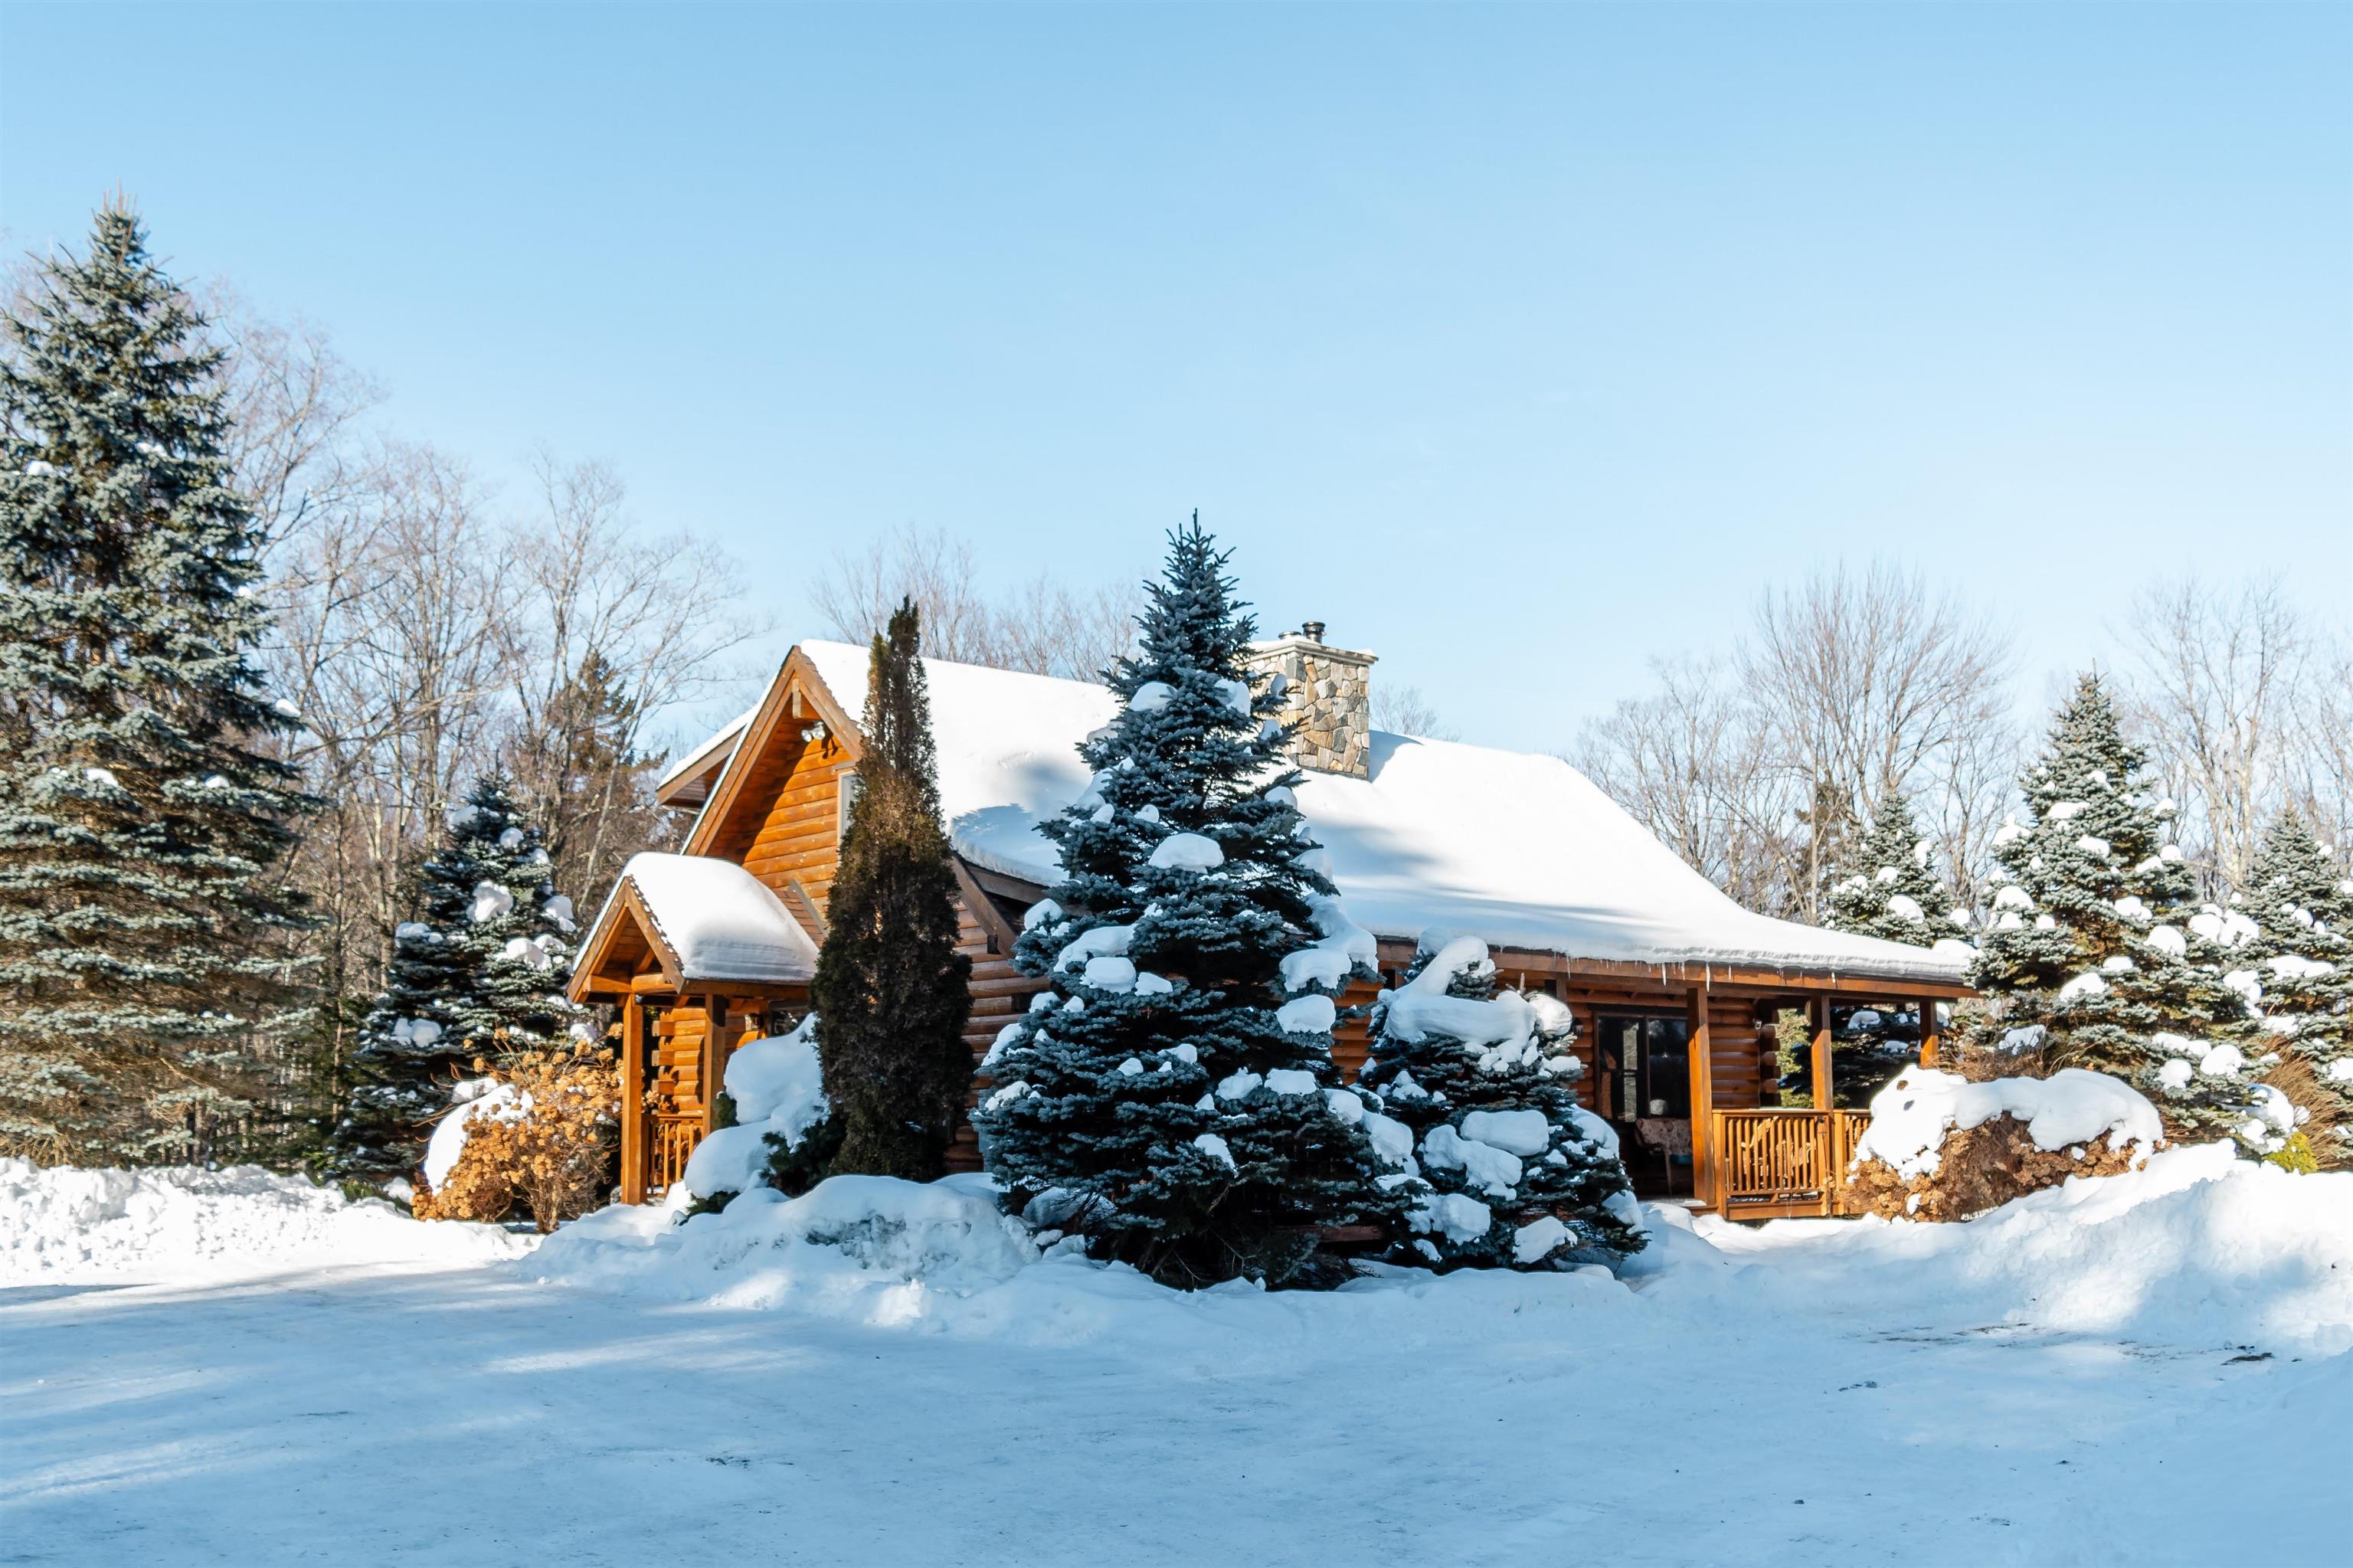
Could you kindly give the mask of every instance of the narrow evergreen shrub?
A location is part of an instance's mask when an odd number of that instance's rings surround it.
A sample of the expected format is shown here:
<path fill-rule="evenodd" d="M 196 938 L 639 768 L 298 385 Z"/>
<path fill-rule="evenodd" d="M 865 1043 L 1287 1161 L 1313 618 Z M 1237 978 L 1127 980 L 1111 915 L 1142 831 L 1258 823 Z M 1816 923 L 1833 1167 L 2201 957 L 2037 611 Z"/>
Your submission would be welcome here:
<path fill-rule="evenodd" d="M 962 1034 L 969 1015 L 969 958 L 956 950 L 955 880 L 940 812 L 926 680 L 920 656 L 920 620 L 913 602 L 903 602 L 871 645 L 856 794 L 828 901 L 827 930 L 811 991 L 815 1011 L 824 1021 L 817 1049 L 838 1128 L 830 1171 L 927 1181 L 939 1177 L 969 1095 L 975 1063 Z"/>

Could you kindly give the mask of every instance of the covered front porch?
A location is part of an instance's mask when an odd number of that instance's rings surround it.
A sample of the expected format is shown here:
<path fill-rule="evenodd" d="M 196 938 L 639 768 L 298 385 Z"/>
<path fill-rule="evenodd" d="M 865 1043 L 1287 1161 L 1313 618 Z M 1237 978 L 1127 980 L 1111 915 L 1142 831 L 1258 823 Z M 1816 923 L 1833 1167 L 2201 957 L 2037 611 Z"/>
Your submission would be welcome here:
<path fill-rule="evenodd" d="M 1865 1108 L 1837 1104 L 1840 1083 L 1834 1062 L 1836 1013 L 1845 1012 L 1852 1018 L 1874 1013 L 1901 1020 L 1900 1054 L 1932 1067 L 1937 1061 L 1946 1025 L 1939 1010 L 1948 997 L 1897 994 L 1862 998 L 1813 990 L 1776 1007 L 1780 999 L 1767 999 L 1778 1015 L 1801 1011 L 1807 1024 L 1803 1089 L 1761 1088 L 1755 1105 L 1725 1104 L 1712 1091 L 1704 1104 L 1694 1066 L 1694 1199 L 1707 1210 L 1734 1220 L 1859 1213 L 1864 1207 L 1845 1196 L 1844 1175 L 1870 1116 Z M 1805 1097 L 1812 1103 L 1799 1107 L 1780 1104 L 1785 1097 Z"/>
<path fill-rule="evenodd" d="M 1547 991 L 1568 1004 L 1577 1017 L 1587 1107 L 1613 1126 L 1639 1197 L 1687 1204 L 1740 1220 L 1847 1213 L 1841 1180 L 1868 1118 L 1861 1103 L 1903 1061 L 1936 1062 L 1952 1003 L 1972 993 L 1957 980 L 1924 977 L 1879 979 L 1829 972 L 1716 965 L 1643 965 L 1497 948 L 1494 957 L 1504 984 Z M 1384 943 L 1384 968 L 1407 961 L 1407 948 Z M 1344 1038 L 1339 1053 L 1349 1059 L 1363 1048 Z"/>
<path fill-rule="evenodd" d="M 814 939 L 772 892 L 733 863 L 697 857 L 649 854 L 634 857 L 590 932 L 570 985 L 574 1000 L 615 1006 L 620 1107 L 619 1197 L 633 1205 L 661 1197 L 680 1180 L 696 1146 L 722 1123 L 721 1090 L 729 1056 L 748 1041 L 789 1031 L 806 1012 L 817 951 Z"/>

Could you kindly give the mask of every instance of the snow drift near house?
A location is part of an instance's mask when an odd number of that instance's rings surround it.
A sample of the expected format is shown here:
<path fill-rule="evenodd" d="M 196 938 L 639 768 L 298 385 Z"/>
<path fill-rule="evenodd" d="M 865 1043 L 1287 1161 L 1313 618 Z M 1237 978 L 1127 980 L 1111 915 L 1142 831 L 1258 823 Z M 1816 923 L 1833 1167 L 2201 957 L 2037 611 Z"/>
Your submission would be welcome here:
<path fill-rule="evenodd" d="M 2160 1150 L 2138 1170 L 2108 1177 L 2072 1179 L 1957 1224 L 1926 1224 L 1873 1220 L 1771 1222 L 1756 1231 L 1705 1219 L 1699 1233 L 1735 1260 L 1771 1265 L 1706 1277 L 1691 1272 L 1662 1283 L 1671 1289 L 1757 1291 L 1784 1309 L 1824 1307 L 1852 1325 L 1887 1331 L 1929 1328 L 1968 1332 L 1993 1324 L 2191 1347 L 2255 1346 L 2284 1352 L 2334 1354 L 2353 1351 L 2353 1173 L 2300 1175 L 2238 1158 L 2230 1143 Z"/>
<path fill-rule="evenodd" d="M 335 1191 L 247 1165 L 215 1171 L 183 1166 L 133 1171 L 38 1168 L 21 1159 L 0 1159 L 0 1284 L 64 1284 L 100 1281 L 170 1282 L 322 1266 L 398 1263 L 464 1266 L 512 1257 L 530 1250 L 531 1241 L 490 1225 L 418 1222 L 380 1199 L 351 1202 Z"/>
<path fill-rule="evenodd" d="M 966 1178 L 921 1185 L 888 1177 L 833 1176 L 797 1199 L 760 1185 L 741 1191 L 725 1210 L 679 1223 L 675 1210 L 614 1205 L 559 1229 L 529 1262 L 530 1272 L 541 1278 L 669 1299 L 763 1308 L 787 1308 L 887 1324 L 922 1318 L 936 1296 L 964 1297 L 1011 1278 L 1037 1255 L 1025 1227 L 1002 1213 L 984 1183 Z"/>
<path fill-rule="evenodd" d="M 535 1279 L 655 1300 L 776 1309 L 883 1327 L 1030 1344 L 1106 1343 L 1157 1351 L 1181 1344 L 1219 1359 L 1282 1357 L 1303 1340 L 1401 1332 L 1430 1340 L 1496 1334 L 1588 1333 L 1569 1318 L 1539 1331 L 1525 1315 L 1659 1308 L 1703 1338 L 1775 1316 L 1826 1317 L 1849 1332 L 1974 1334 L 1990 1324 L 2195 1348 L 2257 1345 L 2298 1353 L 2353 1351 L 2353 1174 L 2302 1177 L 2238 1160 L 2224 1144 L 2158 1152 L 2140 1171 L 2035 1192 L 1960 1224 L 1924 1225 L 1866 1220 L 1774 1222 L 1756 1231 L 1651 1205 L 1653 1248 L 1628 1262 L 1621 1281 L 1598 1266 L 1567 1274 L 1379 1268 L 1334 1293 L 1267 1292 L 1242 1281 L 1191 1294 L 1164 1287 L 1125 1266 L 1096 1264 L 1050 1231 L 1038 1235 L 998 1212 L 987 1177 L 960 1175 L 925 1185 L 879 1178 L 833 1178 L 798 1200 L 757 1188 L 719 1213 L 679 1223 L 675 1212 L 615 1207 L 562 1228 L 518 1267 Z"/>
<path fill-rule="evenodd" d="M 615 1206 L 564 1227 L 515 1267 L 533 1279 L 662 1302 L 782 1310 L 835 1321 L 1021 1345 L 1094 1345 L 1158 1355 L 1182 1349 L 1228 1368 L 1290 1366 L 1307 1348 L 1409 1333 L 1413 1339 L 1492 1336 L 1563 1313 L 1556 1333 L 1573 1333 L 1569 1314 L 1632 1309 L 1633 1296 L 1599 1266 L 1558 1275 L 1472 1269 L 1440 1277 L 1420 1270 L 1384 1270 L 1333 1292 L 1271 1292 L 1242 1280 L 1192 1293 L 1168 1288 L 1126 1265 L 1092 1262 L 1050 1231 L 1039 1234 L 1000 1212 L 987 1177 L 960 1174 L 926 1185 L 878 1177 L 833 1177 L 797 1200 L 763 1188 L 738 1196 L 724 1212 L 679 1222 L 678 1212 Z"/>

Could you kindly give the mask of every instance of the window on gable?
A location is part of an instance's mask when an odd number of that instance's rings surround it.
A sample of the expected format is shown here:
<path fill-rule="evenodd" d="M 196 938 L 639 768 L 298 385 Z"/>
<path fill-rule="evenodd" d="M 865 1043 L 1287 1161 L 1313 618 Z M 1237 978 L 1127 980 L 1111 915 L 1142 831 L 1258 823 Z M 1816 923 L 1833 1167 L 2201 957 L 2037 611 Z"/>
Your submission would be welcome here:
<path fill-rule="evenodd" d="M 846 841 L 853 804 L 862 789 L 862 780 L 854 769 L 844 769 L 838 774 L 838 818 L 837 830 L 838 839 Z"/>

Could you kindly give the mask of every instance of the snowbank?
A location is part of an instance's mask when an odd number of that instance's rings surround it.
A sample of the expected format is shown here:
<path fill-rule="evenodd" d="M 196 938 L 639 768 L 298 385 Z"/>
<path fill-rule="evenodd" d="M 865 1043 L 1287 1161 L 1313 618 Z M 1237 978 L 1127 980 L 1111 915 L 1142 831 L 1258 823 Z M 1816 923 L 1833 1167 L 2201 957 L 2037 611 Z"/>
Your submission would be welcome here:
<path fill-rule="evenodd" d="M 2241 1346 L 2333 1354 L 2353 1350 L 2353 1172 L 2300 1176 L 2238 1158 L 2228 1142 L 2160 1150 L 2134 1172 L 2069 1181 L 2018 1199 L 1961 1224 L 1929 1225 L 1882 1221 L 1777 1221 L 1756 1231 L 1704 1220 L 1700 1234 L 1733 1257 L 1773 1266 L 1732 1271 L 1740 1283 L 1718 1287 L 1763 1290 L 1786 1308 L 1830 1309 L 1859 1328 L 1883 1332 L 1922 1326 L 1964 1332 L 2002 1323 L 2176 1345 Z"/>
<path fill-rule="evenodd" d="M 1382 1269 L 1334 1293 L 1270 1292 L 1241 1281 L 1190 1294 L 1163 1287 L 1131 1267 L 1089 1261 L 1068 1241 L 1039 1250 L 1027 1227 L 999 1212 L 987 1177 L 964 1175 L 924 1185 L 876 1177 L 834 1177 L 796 1200 L 762 1187 L 742 1194 L 722 1213 L 680 1221 L 678 1211 L 614 1206 L 562 1228 L 519 1266 L 538 1280 L 663 1301 L 795 1311 L 826 1319 L 962 1337 L 1050 1345 L 1097 1343 L 1161 1353 L 1182 1348 L 1227 1366 L 1287 1364 L 1338 1336 L 1388 1335 L 1392 1342 L 1489 1336 L 1525 1314 L 1562 1313 L 1561 1335 L 1583 1334 L 1571 1315 L 1633 1308 L 1634 1296 L 1599 1266 L 1563 1274 L 1470 1269 L 1440 1277 L 1418 1269 Z"/>
<path fill-rule="evenodd" d="M 724 1211 L 680 1222 L 670 1210 L 615 1205 L 560 1229 L 530 1261 L 538 1277 L 666 1299 L 760 1308 L 789 1308 L 886 1324 L 921 1317 L 936 1296 L 963 1297 L 1011 1277 L 1037 1256 L 1025 1227 L 1000 1212 L 984 1186 L 969 1180 L 921 1184 L 881 1177 L 837 1175 L 797 1199 L 758 1184 L 741 1191 Z"/>
<path fill-rule="evenodd" d="M 416 1221 L 383 1200 L 348 1201 L 335 1191 L 247 1165 L 216 1171 L 189 1167 L 124 1170 L 42 1169 L 18 1159 L 0 1159 L 0 1284 L 59 1284 L 102 1280 L 172 1281 L 330 1265 L 401 1263 L 465 1266 L 511 1257 L 530 1250 L 531 1242 L 493 1226 Z"/>

